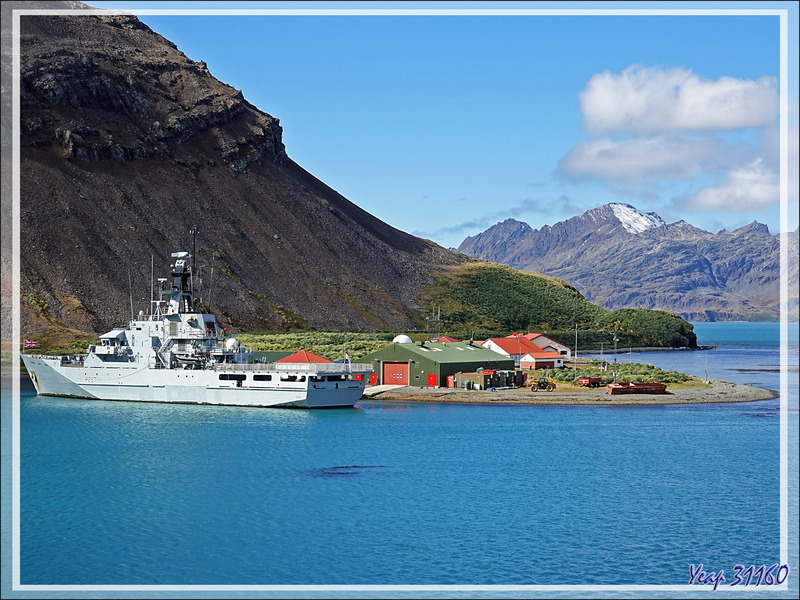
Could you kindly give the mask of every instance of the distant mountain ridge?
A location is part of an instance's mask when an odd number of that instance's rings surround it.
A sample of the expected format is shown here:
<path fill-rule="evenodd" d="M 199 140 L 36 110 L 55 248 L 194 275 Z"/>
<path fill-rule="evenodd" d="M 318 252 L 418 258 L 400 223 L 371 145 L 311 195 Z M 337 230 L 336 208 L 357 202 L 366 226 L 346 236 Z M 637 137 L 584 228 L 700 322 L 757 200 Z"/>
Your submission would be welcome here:
<path fill-rule="evenodd" d="M 655 213 L 644 213 L 629 204 L 610 203 L 561 222 L 535 230 L 525 223 L 508 219 L 475 236 L 466 238 L 458 248 L 459 252 L 519 269 L 537 272 L 569 281 L 589 300 L 606 308 L 648 308 L 666 310 L 696 321 L 776 319 L 780 312 L 780 236 L 771 235 L 766 225 L 754 222 L 733 232 L 708 233 L 683 221 L 668 224 Z M 790 313 L 797 316 L 797 258 L 790 262 L 789 281 L 795 292 L 790 301 Z M 788 237 L 796 258 L 798 231 Z"/>

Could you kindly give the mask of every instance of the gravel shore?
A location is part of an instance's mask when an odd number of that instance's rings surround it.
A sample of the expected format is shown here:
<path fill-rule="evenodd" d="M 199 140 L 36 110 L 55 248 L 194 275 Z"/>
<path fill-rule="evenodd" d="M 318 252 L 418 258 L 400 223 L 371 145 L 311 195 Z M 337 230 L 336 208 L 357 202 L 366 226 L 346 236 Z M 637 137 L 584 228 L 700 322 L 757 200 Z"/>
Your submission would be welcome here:
<path fill-rule="evenodd" d="M 388 386 L 367 387 L 364 394 L 365 400 L 510 404 L 573 405 L 653 405 L 749 402 L 778 398 L 779 394 L 772 390 L 713 379 L 707 384 L 701 383 L 697 386 L 670 390 L 663 394 L 637 394 L 611 395 L 606 393 L 605 387 L 575 391 L 532 391 L 528 388 L 500 389 L 493 391 L 469 391 L 461 389 Z"/>

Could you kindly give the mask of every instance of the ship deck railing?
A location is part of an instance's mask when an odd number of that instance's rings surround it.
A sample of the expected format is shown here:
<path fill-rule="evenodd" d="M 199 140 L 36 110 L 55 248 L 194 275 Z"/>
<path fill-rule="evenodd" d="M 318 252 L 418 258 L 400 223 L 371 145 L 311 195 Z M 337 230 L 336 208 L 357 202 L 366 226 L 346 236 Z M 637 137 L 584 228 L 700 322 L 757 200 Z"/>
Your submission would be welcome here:
<path fill-rule="evenodd" d="M 349 365 L 345 363 L 219 363 L 212 363 L 209 367 L 215 371 L 266 371 L 344 374 L 349 373 L 370 373 L 374 371 L 373 365 L 369 363 L 353 363 Z M 85 355 L 32 355 L 36 358 L 54 360 L 59 360 L 61 365 L 67 367 L 83 367 Z M 161 362 L 151 360 L 148 365 L 150 369 L 167 369 Z"/>
<path fill-rule="evenodd" d="M 218 371 L 272 371 L 320 373 L 335 373 L 339 374 L 348 373 L 363 373 L 374 371 L 372 364 L 366 363 L 354 363 L 351 365 L 344 363 L 250 363 L 246 364 L 228 363 L 219 363 L 212 366 L 213 370 Z"/>
<path fill-rule="evenodd" d="M 37 358 L 47 360 L 56 360 L 60 361 L 60 366 L 66 366 L 83 367 L 85 355 L 31 355 Z"/>

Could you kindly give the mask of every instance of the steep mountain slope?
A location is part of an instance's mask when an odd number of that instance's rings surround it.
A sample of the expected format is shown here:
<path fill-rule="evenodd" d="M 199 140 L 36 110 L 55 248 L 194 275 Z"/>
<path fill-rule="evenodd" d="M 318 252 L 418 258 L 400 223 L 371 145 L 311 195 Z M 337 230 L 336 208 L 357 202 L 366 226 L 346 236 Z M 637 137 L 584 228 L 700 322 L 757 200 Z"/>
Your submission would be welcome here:
<path fill-rule="evenodd" d="M 637 343 L 675 345 L 695 343 L 690 325 L 673 316 L 647 311 L 616 315 L 590 304 L 569 284 L 533 274 L 496 275 L 501 265 L 490 265 L 397 230 L 364 211 L 295 164 L 286 154 L 279 121 L 248 103 L 240 92 L 212 77 L 204 63 L 193 61 L 132 16 L 41 16 L 21 17 L 20 122 L 22 336 L 39 338 L 45 348 L 87 332 L 100 332 L 125 323 L 133 311 L 148 310 L 151 294 L 151 263 L 155 277 L 166 275 L 173 250 L 195 251 L 202 273 L 201 298 L 225 326 L 248 330 L 331 330 L 362 331 L 412 329 L 422 326 L 432 305 L 450 306 L 449 324 L 471 329 L 475 323 L 493 327 L 541 324 L 572 328 L 576 322 L 588 333 L 617 331 Z M 469 292 L 474 281 L 484 290 L 476 297 Z M 4 286 L 4 316 L 8 304 Z"/>
<path fill-rule="evenodd" d="M 759 318 L 775 318 L 779 313 L 780 247 L 778 236 L 772 236 L 764 225 L 754 223 L 733 232 L 708 233 L 682 221 L 668 225 L 655 214 L 645 214 L 628 205 L 608 204 L 563 222 L 536 230 L 523 223 L 509 219 L 476 236 L 468 238 L 457 248 L 461 252 L 521 269 L 536 271 L 569 281 L 591 301 L 610 309 L 639 307 L 659 309 L 677 313 L 690 320 L 714 320 Z M 791 266 L 790 277 L 797 279 L 797 258 Z M 795 298 L 793 305 L 796 314 L 797 303 Z"/>
<path fill-rule="evenodd" d="M 204 298 L 225 324 L 240 328 L 282 330 L 308 327 L 359 330 L 415 327 L 416 297 L 437 265 L 462 263 L 467 258 L 400 231 L 370 215 L 296 165 L 285 153 L 279 121 L 246 102 L 241 92 L 213 78 L 204 63 L 193 61 L 133 16 L 22 16 L 21 21 L 21 236 L 22 331 L 31 334 L 57 326 L 95 332 L 123 323 L 130 315 L 132 294 L 135 311 L 149 309 L 151 257 L 156 277 L 166 273 L 170 251 L 193 249 L 191 229 L 197 227 L 196 248 L 198 264 L 203 266 Z"/>

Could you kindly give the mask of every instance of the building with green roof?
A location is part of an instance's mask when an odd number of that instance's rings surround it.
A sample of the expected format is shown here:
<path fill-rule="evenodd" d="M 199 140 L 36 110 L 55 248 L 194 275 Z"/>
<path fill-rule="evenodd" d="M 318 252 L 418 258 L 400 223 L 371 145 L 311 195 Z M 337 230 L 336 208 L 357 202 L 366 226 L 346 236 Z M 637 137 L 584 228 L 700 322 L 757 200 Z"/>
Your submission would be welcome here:
<path fill-rule="evenodd" d="M 360 358 L 359 362 L 373 364 L 375 371 L 373 385 L 392 384 L 425 387 L 438 387 L 446 385 L 448 376 L 461 372 L 475 372 L 480 369 L 514 370 L 514 360 L 486 348 L 467 342 L 448 342 L 440 343 L 424 342 L 419 344 L 409 343 L 393 343 L 377 351 Z"/>

